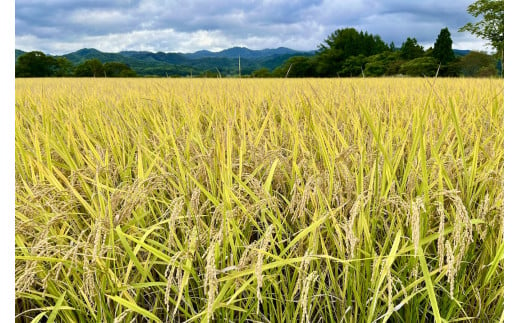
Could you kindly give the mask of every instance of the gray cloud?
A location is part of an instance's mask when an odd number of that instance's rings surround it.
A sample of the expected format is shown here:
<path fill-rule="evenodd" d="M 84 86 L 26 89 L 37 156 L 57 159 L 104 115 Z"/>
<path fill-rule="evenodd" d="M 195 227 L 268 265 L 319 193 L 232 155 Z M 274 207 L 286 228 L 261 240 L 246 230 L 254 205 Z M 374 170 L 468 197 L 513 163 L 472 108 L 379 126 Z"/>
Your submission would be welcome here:
<path fill-rule="evenodd" d="M 85 47 L 94 47 L 104 51 L 139 50 L 188 52 L 203 49 L 218 50 L 234 46 L 245 46 L 256 49 L 284 46 L 302 50 L 314 50 L 323 40 L 336 29 L 350 27 L 380 35 L 385 42 L 394 42 L 398 47 L 408 37 L 414 37 L 427 48 L 433 44 L 441 28 L 449 27 L 455 48 L 484 49 L 484 42 L 466 33 L 457 33 L 458 28 L 473 19 L 465 10 L 473 0 L 454 1 L 442 0 L 411 1 L 401 0 L 305 0 L 301 1 L 281 0 L 234 0 L 221 2 L 205 0 L 182 1 L 178 0 L 83 0 L 77 1 L 55 0 L 45 1 L 17 0 L 15 6 L 15 47 L 25 50 L 41 50 L 48 53 L 59 54 L 76 50 Z"/>

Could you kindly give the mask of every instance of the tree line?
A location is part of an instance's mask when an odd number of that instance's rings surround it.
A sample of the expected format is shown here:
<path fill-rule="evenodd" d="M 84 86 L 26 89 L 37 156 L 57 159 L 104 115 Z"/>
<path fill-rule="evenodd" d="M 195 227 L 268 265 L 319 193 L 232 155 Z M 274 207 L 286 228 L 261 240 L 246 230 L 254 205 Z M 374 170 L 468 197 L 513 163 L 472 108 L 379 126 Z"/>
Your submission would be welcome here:
<path fill-rule="evenodd" d="M 136 72 L 127 65 L 120 62 L 107 62 L 103 64 L 99 59 L 89 59 L 75 66 L 66 57 L 55 57 L 47 55 L 39 51 L 33 51 L 21 55 L 17 60 L 15 67 L 15 77 L 65 77 L 69 76 L 82 77 L 133 77 L 137 76 Z"/>
<path fill-rule="evenodd" d="M 338 29 L 328 37 L 319 47 L 317 54 L 311 57 L 295 56 L 290 58 L 281 66 L 272 71 L 265 69 L 259 69 L 252 73 L 252 77 L 358 77 L 365 76 L 370 77 L 400 75 L 415 76 L 466 76 L 488 77 L 498 75 L 500 66 L 497 66 L 497 59 L 483 52 L 473 51 L 463 56 L 456 56 L 452 48 L 452 40 L 448 28 L 443 28 L 439 34 L 433 48 L 424 49 L 415 38 L 408 37 L 399 49 L 393 42 L 388 45 L 381 40 L 380 36 L 358 31 L 353 28 Z"/>

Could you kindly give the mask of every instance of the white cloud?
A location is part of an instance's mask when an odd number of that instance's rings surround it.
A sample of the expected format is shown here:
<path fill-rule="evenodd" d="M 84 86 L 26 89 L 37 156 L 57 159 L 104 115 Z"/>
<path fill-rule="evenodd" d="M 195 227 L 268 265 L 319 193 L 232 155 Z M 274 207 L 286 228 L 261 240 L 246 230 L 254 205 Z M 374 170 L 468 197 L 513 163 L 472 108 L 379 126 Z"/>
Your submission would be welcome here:
<path fill-rule="evenodd" d="M 56 41 L 49 43 L 47 39 L 37 37 L 33 35 L 16 36 L 16 47 L 26 51 L 41 50 L 48 54 L 61 54 L 71 52 L 83 48 L 95 48 L 107 52 L 117 52 L 125 50 L 133 50 L 173 52 L 192 52 L 202 49 L 217 51 L 236 46 L 245 46 L 253 49 L 274 48 L 281 46 L 304 50 L 315 49 L 316 44 L 322 41 L 321 36 L 322 29 L 316 28 L 318 32 L 302 35 L 285 32 L 286 37 L 273 34 L 247 36 L 240 38 L 232 38 L 221 31 L 215 31 L 201 30 L 193 32 L 180 32 L 173 29 L 151 30 L 144 30 L 104 35 L 86 36 L 76 40 Z"/>
<path fill-rule="evenodd" d="M 482 49 L 484 42 L 465 34 L 457 33 L 457 29 L 472 18 L 465 11 L 471 0 L 456 1 L 448 0 L 427 1 L 383 0 L 306 0 L 300 1 L 284 0 L 232 0 L 224 2 L 201 0 L 186 1 L 174 0 L 119 0 L 115 1 L 87 0 L 70 1 L 58 0 L 40 2 L 16 0 L 16 48 L 41 50 L 50 53 L 64 53 L 87 47 L 93 47 L 103 51 L 142 50 L 173 52 L 190 52 L 202 49 L 216 50 L 237 46 L 245 46 L 255 49 L 270 48 L 283 46 L 301 50 L 313 50 L 330 34 L 336 29 L 350 27 L 380 35 L 385 42 L 393 41 L 398 47 L 408 37 L 415 37 L 422 45 L 433 44 L 441 28 L 449 27 L 456 48 Z"/>

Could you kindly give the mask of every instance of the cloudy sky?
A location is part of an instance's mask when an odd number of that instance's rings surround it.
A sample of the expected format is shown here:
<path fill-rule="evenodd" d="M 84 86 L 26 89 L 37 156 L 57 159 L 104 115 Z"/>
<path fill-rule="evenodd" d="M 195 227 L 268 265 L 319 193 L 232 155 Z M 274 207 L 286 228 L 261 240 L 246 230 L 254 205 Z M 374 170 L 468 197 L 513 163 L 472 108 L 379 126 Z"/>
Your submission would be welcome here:
<path fill-rule="evenodd" d="M 231 0 L 227 1 L 195 0 L 188 1 L 168 0 L 15 0 L 15 47 L 26 51 L 39 50 L 49 54 L 63 54 L 83 48 L 95 48 L 108 52 L 116 52 L 124 50 L 139 50 L 171 52 L 192 52 L 203 49 L 216 51 L 235 46 L 245 46 L 252 49 L 274 48 L 282 46 L 300 50 L 313 50 L 336 29 L 350 27 L 380 35 L 386 43 L 394 42 L 398 48 L 407 37 L 415 37 L 422 46 L 432 46 L 441 29 L 448 26 L 452 36 L 453 48 L 461 49 L 490 50 L 483 41 L 467 33 L 456 32 L 466 22 L 475 20 L 465 10 L 475 0 L 287 0 Z"/>

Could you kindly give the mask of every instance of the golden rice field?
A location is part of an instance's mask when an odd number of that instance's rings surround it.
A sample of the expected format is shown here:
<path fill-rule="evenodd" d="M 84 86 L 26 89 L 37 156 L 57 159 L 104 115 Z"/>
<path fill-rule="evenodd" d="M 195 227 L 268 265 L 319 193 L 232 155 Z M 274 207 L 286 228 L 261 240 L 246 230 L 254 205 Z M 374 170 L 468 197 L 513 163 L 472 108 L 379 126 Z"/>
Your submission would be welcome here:
<path fill-rule="evenodd" d="M 503 218 L 504 214 L 504 117 L 503 79 L 478 79 L 389 78 L 383 79 L 16 79 L 16 169 L 15 296 L 16 322 L 495 322 L 503 320 L 504 300 Z"/>

